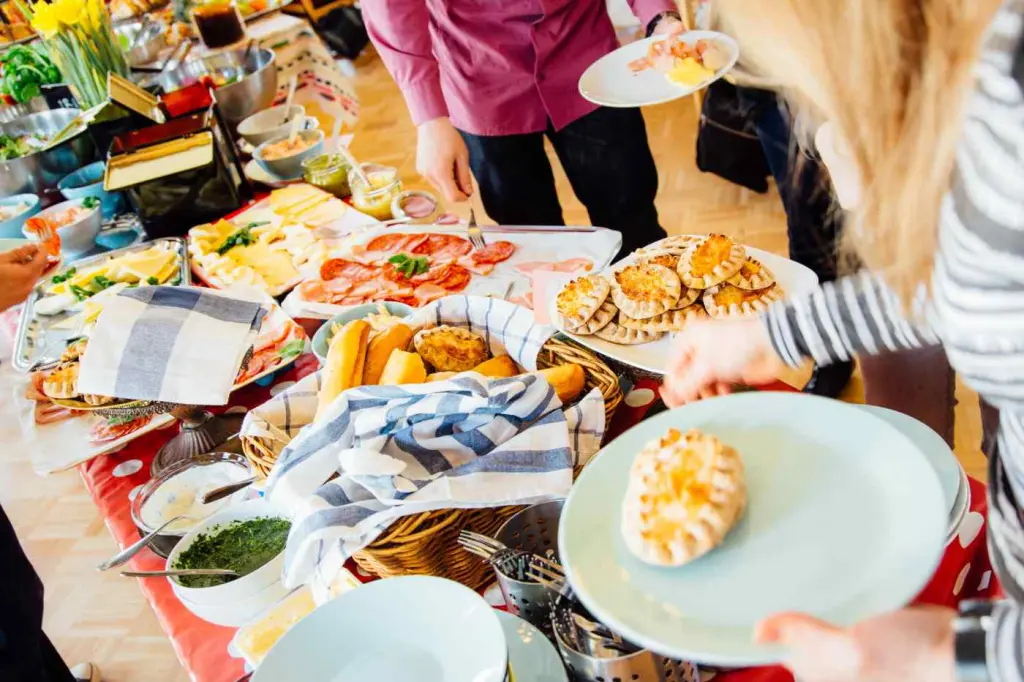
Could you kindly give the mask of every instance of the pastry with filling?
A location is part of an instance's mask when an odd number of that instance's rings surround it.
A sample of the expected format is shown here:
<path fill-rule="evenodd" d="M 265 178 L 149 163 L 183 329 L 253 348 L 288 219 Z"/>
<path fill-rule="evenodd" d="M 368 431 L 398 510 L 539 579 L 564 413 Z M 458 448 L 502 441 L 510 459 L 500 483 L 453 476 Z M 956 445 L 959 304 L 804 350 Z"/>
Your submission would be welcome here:
<path fill-rule="evenodd" d="M 674 271 L 676 270 L 680 256 L 678 252 L 667 250 L 653 250 L 653 249 L 637 255 L 635 262 L 639 264 L 655 264 L 670 268 Z"/>
<path fill-rule="evenodd" d="M 611 287 L 610 281 L 601 276 L 587 275 L 574 279 L 566 284 L 556 297 L 556 310 L 558 314 L 560 325 L 567 330 L 574 331 L 584 325 L 596 314 L 608 297 Z"/>
<path fill-rule="evenodd" d="M 679 332 L 690 322 L 694 320 L 708 317 L 707 313 L 700 303 L 695 303 L 684 308 L 668 311 L 652 318 L 644 320 L 638 320 L 620 315 L 618 319 L 618 324 L 628 329 L 637 329 L 642 331 L 655 333 L 662 332 Z"/>
<path fill-rule="evenodd" d="M 621 345 L 634 345 L 646 343 L 658 340 L 664 335 L 660 332 L 651 332 L 638 329 L 632 329 L 622 326 L 617 320 L 611 322 L 594 334 L 598 338 Z M 621 312 L 619 318 L 621 320 Z"/>
<path fill-rule="evenodd" d="M 711 317 L 718 318 L 740 317 L 758 314 L 768 309 L 771 304 L 781 298 L 783 293 L 780 287 L 774 284 L 762 290 L 752 291 L 741 289 L 731 284 L 723 283 L 704 292 L 702 299 L 705 308 Z"/>
<path fill-rule="evenodd" d="M 606 326 L 613 320 L 618 313 L 618 309 L 609 298 L 603 302 L 594 315 L 581 326 L 572 328 L 566 327 L 566 330 L 573 334 L 580 335 L 592 335 Z"/>
<path fill-rule="evenodd" d="M 438 372 L 461 372 L 470 370 L 488 359 L 488 348 L 484 337 L 462 328 L 444 325 L 422 330 L 416 334 L 413 341 L 416 352 Z"/>
<path fill-rule="evenodd" d="M 668 252 L 681 255 L 687 252 L 694 246 L 702 240 L 702 237 L 694 235 L 674 235 L 654 243 L 647 247 L 636 252 L 638 256 L 646 255 L 651 252 Z"/>
<path fill-rule="evenodd" d="M 662 313 L 675 307 L 682 294 L 682 288 L 678 275 L 671 269 L 661 265 L 635 263 L 620 267 L 612 273 L 612 285 L 611 296 L 614 303 L 624 314 L 635 319 L 646 319 Z"/>
<path fill-rule="evenodd" d="M 751 258 L 747 258 L 738 272 L 726 281 L 730 284 L 743 290 L 758 290 L 765 289 L 774 284 L 776 280 L 771 270 L 755 259 Z"/>
<path fill-rule="evenodd" d="M 683 285 L 690 288 L 707 289 L 727 280 L 739 271 L 746 259 L 745 248 L 724 235 L 714 234 L 705 238 L 679 259 L 678 274 Z"/>
<path fill-rule="evenodd" d="M 681 566 L 716 548 L 739 520 L 746 505 L 747 495 L 743 463 L 737 451 L 713 437 L 693 428 L 684 434 L 671 428 L 665 436 L 649 443 L 637 456 L 631 468 L 622 510 L 621 531 L 628 549 L 641 561 L 660 566 Z"/>

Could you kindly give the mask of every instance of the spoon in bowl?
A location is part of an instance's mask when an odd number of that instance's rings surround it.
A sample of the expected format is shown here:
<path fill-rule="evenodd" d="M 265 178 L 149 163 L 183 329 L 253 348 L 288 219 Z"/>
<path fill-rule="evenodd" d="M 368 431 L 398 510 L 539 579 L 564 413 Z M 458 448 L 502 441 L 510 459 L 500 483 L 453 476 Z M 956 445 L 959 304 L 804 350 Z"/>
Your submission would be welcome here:
<path fill-rule="evenodd" d="M 97 566 L 97 571 L 105 571 L 123 565 L 148 545 L 153 538 L 170 525 L 180 520 L 187 519 L 195 521 L 201 520 L 184 515 L 178 515 L 167 521 L 150 533 L 143 537 L 138 541 L 112 557 Z"/>
<path fill-rule="evenodd" d="M 279 126 L 288 123 L 288 116 L 292 105 L 297 83 L 297 77 L 293 74 L 289 81 L 288 91 L 284 106 L 282 117 Z"/>
<path fill-rule="evenodd" d="M 206 576 L 238 576 L 236 571 L 228 569 L 178 569 L 176 570 L 140 571 L 124 571 L 119 574 L 125 577 L 145 578 L 156 577 Z"/>

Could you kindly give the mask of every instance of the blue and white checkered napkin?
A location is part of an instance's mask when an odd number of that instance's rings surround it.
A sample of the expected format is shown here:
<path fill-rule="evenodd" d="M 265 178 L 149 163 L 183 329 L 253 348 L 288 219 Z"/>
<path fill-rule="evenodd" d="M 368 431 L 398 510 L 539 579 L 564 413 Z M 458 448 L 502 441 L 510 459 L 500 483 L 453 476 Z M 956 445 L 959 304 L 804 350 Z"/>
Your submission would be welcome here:
<path fill-rule="evenodd" d="M 285 584 L 329 585 L 346 559 L 370 543 L 398 517 L 435 509 L 484 507 L 529 503 L 566 496 L 571 485 L 573 464 L 585 462 L 599 450 L 604 430 L 604 403 L 596 389 L 571 408 L 564 408 L 549 384 L 537 375 L 529 374 L 509 379 L 487 379 L 479 375 L 464 375 L 448 381 L 419 385 L 358 387 L 342 393 L 316 423 L 310 423 L 316 410 L 317 375 L 310 376 L 247 415 L 243 434 L 286 439 L 297 433 L 281 453 L 267 484 L 271 501 L 288 509 L 294 519 L 286 553 Z M 468 327 L 485 336 L 496 352 L 507 352 L 527 369 L 536 369 L 536 354 L 554 330 L 536 325 L 530 312 L 503 301 L 471 297 L 449 297 L 420 312 L 413 321 Z"/>
<path fill-rule="evenodd" d="M 105 303 L 81 362 L 78 384 L 80 392 L 129 399 L 154 400 L 196 405 L 221 405 L 227 402 L 244 355 L 252 345 L 266 310 L 259 302 L 232 298 L 207 289 L 162 286 L 127 289 Z"/>

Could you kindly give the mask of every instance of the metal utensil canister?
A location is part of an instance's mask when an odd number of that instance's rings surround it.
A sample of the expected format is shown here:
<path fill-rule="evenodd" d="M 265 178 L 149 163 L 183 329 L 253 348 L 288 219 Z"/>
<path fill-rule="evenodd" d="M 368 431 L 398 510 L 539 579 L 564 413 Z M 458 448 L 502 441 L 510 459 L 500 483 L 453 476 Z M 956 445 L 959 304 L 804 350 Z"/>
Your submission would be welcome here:
<path fill-rule="evenodd" d="M 531 506 L 517 513 L 506 521 L 496 533 L 495 538 L 510 548 L 529 552 L 558 561 L 557 542 L 558 523 L 563 501 L 557 500 Z M 497 580 L 509 612 L 522 618 L 538 628 L 550 639 L 552 634 L 550 613 L 557 593 L 538 583 L 525 578 L 526 565 L 514 557 L 500 566 L 494 566 Z"/>
<path fill-rule="evenodd" d="M 700 682 L 698 668 L 693 663 L 678 661 L 660 656 L 648 650 L 637 648 L 633 645 L 609 646 L 609 641 L 590 636 L 581 624 L 596 621 L 571 594 L 559 595 L 554 604 L 551 611 L 554 641 L 573 681 L 581 682 Z"/>

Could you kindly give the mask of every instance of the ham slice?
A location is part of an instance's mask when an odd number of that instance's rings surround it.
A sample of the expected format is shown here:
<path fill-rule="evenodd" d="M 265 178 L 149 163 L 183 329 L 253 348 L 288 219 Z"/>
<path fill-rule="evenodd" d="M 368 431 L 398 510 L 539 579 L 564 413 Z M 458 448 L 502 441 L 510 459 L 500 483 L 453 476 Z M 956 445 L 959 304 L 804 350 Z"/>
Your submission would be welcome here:
<path fill-rule="evenodd" d="M 432 283 L 425 283 L 418 286 L 415 290 L 414 295 L 417 306 L 421 307 L 441 298 L 449 294 L 448 290 L 442 287 Z"/>
<path fill-rule="evenodd" d="M 537 271 L 545 271 L 570 273 L 582 270 L 590 272 L 593 268 L 593 261 L 583 258 L 571 258 L 564 261 L 551 262 L 537 261 L 521 263 L 515 266 L 515 270 L 522 275 L 528 276 Z"/>

